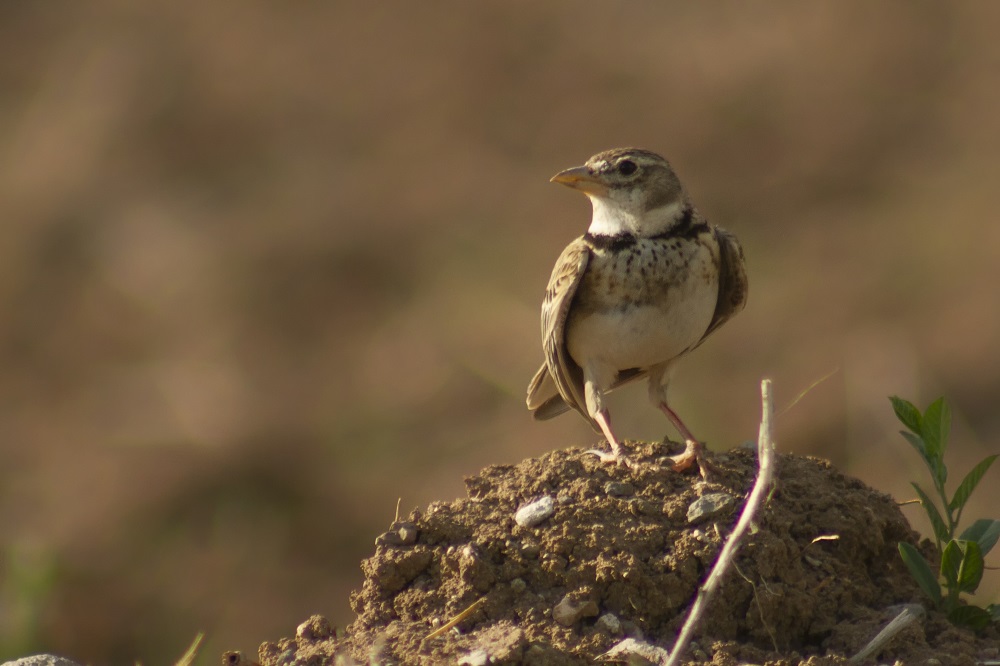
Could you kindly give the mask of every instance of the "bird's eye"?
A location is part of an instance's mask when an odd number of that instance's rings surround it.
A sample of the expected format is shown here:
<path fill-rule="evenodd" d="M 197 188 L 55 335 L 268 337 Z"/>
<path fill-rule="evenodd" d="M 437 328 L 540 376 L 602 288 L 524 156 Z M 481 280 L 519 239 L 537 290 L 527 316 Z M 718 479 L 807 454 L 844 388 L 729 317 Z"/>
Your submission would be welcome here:
<path fill-rule="evenodd" d="M 618 169 L 619 173 L 623 175 L 628 176 L 636 172 L 638 168 L 634 162 L 630 160 L 622 160 L 618 165 Z"/>

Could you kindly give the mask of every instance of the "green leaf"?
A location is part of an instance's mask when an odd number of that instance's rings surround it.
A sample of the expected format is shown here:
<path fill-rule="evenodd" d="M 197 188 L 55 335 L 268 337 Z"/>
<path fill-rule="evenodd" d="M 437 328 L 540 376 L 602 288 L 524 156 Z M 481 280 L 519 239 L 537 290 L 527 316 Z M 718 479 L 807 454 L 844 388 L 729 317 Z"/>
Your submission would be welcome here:
<path fill-rule="evenodd" d="M 933 600 L 936 606 L 941 606 L 942 597 L 938 580 L 927 562 L 915 547 L 909 543 L 901 542 L 897 546 L 903 560 L 915 581 L 924 593 Z"/>
<path fill-rule="evenodd" d="M 937 508 L 926 493 L 915 483 L 911 483 L 918 495 L 922 505 L 929 518 L 935 537 L 938 542 L 946 542 L 951 539 L 951 535 L 947 526 Z"/>
<path fill-rule="evenodd" d="M 948 615 L 949 621 L 958 626 L 967 627 L 976 631 L 980 631 L 989 626 L 993 618 L 990 612 L 977 606 L 968 605 L 966 606 L 959 606 L 951 611 Z"/>
<path fill-rule="evenodd" d="M 926 462 L 930 465 L 930 462 L 927 456 L 926 445 L 920 436 L 906 431 L 900 431 L 900 434 L 907 440 Z"/>
<path fill-rule="evenodd" d="M 926 445 L 928 455 L 935 460 L 942 460 L 946 449 L 951 420 L 950 409 L 942 396 L 931 404 L 925 411 L 922 419 L 920 433 Z"/>
<path fill-rule="evenodd" d="M 960 536 L 960 540 L 974 541 L 978 544 L 983 555 L 984 556 L 990 552 L 1000 538 L 1000 520 L 986 519 L 981 519 L 976 521 L 965 530 Z"/>
<path fill-rule="evenodd" d="M 954 511 L 963 507 L 971 494 L 994 461 L 997 459 L 998 455 L 994 454 L 986 458 L 975 466 L 966 476 L 956 490 L 954 496 L 949 504 L 949 508 Z"/>
<path fill-rule="evenodd" d="M 896 416 L 900 422 L 904 424 L 913 433 L 920 434 L 922 417 L 919 411 L 913 404 L 906 400 L 895 396 L 890 396 L 889 398 Z"/>
<path fill-rule="evenodd" d="M 983 575 L 984 563 L 982 554 L 978 545 L 975 541 L 959 541 L 958 544 L 963 553 L 957 577 L 957 585 L 960 592 L 974 593 L 980 584 Z"/>
<path fill-rule="evenodd" d="M 987 612 L 991 615 L 993 621 L 997 621 L 1000 622 L 1000 604 L 991 604 L 986 607 Z"/>
<path fill-rule="evenodd" d="M 944 497 L 944 487 L 947 480 L 948 474 L 947 468 L 942 459 L 933 460 L 932 468 L 937 487 L 941 489 L 942 497 Z"/>
<path fill-rule="evenodd" d="M 959 575 L 963 557 L 963 553 L 957 541 L 952 540 L 947 543 L 941 554 L 940 574 L 944 579 L 945 585 L 949 590 L 953 590 L 958 587 Z"/>

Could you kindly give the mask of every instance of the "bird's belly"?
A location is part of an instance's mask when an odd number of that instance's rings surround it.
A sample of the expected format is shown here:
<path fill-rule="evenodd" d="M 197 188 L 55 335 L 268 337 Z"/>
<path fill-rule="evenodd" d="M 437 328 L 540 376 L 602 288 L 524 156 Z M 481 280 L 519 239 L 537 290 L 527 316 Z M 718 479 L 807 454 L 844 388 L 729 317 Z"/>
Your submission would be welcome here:
<path fill-rule="evenodd" d="M 715 309 L 718 293 L 718 280 L 692 279 L 682 284 L 674 285 L 662 302 L 617 303 L 571 316 L 567 328 L 566 341 L 570 355 L 581 366 L 585 366 L 584 360 L 598 364 L 606 370 L 618 371 L 633 368 L 647 368 L 676 358 L 698 342 L 707 330 Z"/>

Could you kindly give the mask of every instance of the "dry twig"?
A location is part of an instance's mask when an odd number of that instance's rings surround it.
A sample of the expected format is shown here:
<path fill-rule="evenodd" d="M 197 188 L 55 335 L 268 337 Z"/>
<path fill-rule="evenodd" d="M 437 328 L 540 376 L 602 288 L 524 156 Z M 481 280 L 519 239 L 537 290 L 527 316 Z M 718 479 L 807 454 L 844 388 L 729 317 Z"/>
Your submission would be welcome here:
<path fill-rule="evenodd" d="M 738 522 L 725 544 L 710 574 L 700 589 L 686 621 L 664 666 L 677 666 L 687 648 L 694 631 L 698 626 L 707 604 L 720 585 L 723 577 L 730 567 L 741 540 L 754 517 L 774 477 L 774 447 L 771 430 L 772 426 L 773 410 L 771 395 L 771 383 L 768 378 L 761 381 L 762 413 L 758 441 L 758 460 L 759 470 L 757 479 Z"/>

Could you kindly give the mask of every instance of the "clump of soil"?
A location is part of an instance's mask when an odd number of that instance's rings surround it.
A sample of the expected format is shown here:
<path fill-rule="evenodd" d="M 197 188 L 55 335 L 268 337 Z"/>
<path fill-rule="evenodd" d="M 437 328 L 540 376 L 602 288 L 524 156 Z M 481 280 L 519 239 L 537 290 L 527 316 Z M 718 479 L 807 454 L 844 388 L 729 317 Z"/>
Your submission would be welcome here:
<path fill-rule="evenodd" d="M 740 449 L 711 457 L 716 471 L 706 483 L 695 474 L 678 474 L 665 465 L 669 444 L 630 443 L 632 467 L 605 465 L 578 450 L 559 451 L 512 466 L 491 466 L 467 480 L 469 498 L 432 504 L 380 537 L 375 554 L 362 564 L 366 582 L 350 599 L 358 619 L 338 637 L 319 616 L 301 624 L 296 637 L 261 645 L 260 660 L 264 666 L 331 663 L 337 655 L 342 663 L 457 664 L 588 664 L 628 636 L 670 649 L 699 586 L 713 563 L 756 477 L 755 451 Z M 841 474 L 819 459 L 782 455 L 774 491 L 745 540 L 731 572 L 708 609 L 686 663 L 841 664 L 863 647 L 898 612 L 893 606 L 922 600 L 897 553 L 897 541 L 916 542 L 916 536 L 891 498 Z M 998 634 L 981 637 L 952 627 L 933 614 L 892 642 L 876 657 L 882 662 L 924 663 L 933 656 L 949 664 L 974 663 L 977 658 L 995 657 Z M 519 508 L 543 498 L 543 519 L 531 527 L 514 521 Z M 428 635 L 472 606 L 456 628 Z M 693 505 L 709 507 L 700 518 L 689 514 Z M 544 498 L 551 498 L 551 514 L 544 518 Z"/>

